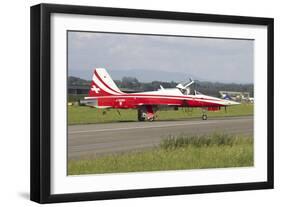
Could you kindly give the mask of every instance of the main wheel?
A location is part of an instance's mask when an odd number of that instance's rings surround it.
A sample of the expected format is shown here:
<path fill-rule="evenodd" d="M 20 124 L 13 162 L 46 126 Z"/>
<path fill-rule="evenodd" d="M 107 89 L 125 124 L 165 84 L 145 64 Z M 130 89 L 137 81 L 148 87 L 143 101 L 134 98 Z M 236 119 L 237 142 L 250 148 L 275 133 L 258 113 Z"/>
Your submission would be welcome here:
<path fill-rule="evenodd" d="M 153 117 L 149 118 L 148 117 L 148 121 L 152 121 L 151 122 L 155 120 L 155 118 Z"/>
<path fill-rule="evenodd" d="M 143 112 L 144 113 L 142 110 L 138 109 L 138 121 L 145 121 L 145 116 L 143 116 Z"/>
<path fill-rule="evenodd" d="M 207 120 L 207 115 L 205 114 L 202 115 L 202 120 Z"/>

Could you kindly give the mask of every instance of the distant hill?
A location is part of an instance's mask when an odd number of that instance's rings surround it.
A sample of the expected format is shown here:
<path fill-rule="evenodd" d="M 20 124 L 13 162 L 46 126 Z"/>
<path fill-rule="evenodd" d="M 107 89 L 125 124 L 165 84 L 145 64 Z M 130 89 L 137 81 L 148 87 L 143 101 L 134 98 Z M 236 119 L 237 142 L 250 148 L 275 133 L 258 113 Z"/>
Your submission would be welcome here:
<path fill-rule="evenodd" d="M 91 81 L 89 80 L 85 80 L 77 77 L 69 76 L 68 79 L 68 85 L 73 86 L 79 86 L 90 85 Z"/>
<path fill-rule="evenodd" d="M 139 82 L 151 82 L 155 80 L 169 81 L 173 81 L 177 82 L 187 80 L 192 77 L 194 79 L 202 79 L 192 74 L 178 72 L 174 72 L 173 70 L 169 71 L 153 70 L 141 70 L 143 69 L 136 70 L 138 69 L 132 70 L 113 70 L 107 69 L 107 70 L 111 77 L 115 80 L 120 80 L 123 78 L 124 74 L 129 77 L 138 77 Z M 80 77 L 84 79 L 90 79 L 92 75 L 93 72 L 91 68 L 91 70 L 82 70 L 84 71 L 76 70 L 71 70 L 69 75 L 75 77 Z"/>
<path fill-rule="evenodd" d="M 152 70 L 146 71 L 148 70 L 111 70 L 113 71 L 108 70 L 113 79 L 120 80 L 123 78 L 124 74 L 129 77 L 138 77 L 138 80 L 141 82 L 147 82 L 145 83 L 151 82 L 157 80 L 159 80 L 167 82 L 174 81 L 174 82 L 178 82 L 187 80 L 192 77 L 194 79 L 200 79 L 192 74 L 183 73 L 170 71 Z"/>
<path fill-rule="evenodd" d="M 245 92 L 249 92 L 251 97 L 253 97 L 254 85 L 252 84 L 245 84 L 227 83 L 211 82 L 203 81 L 205 82 L 197 81 L 196 81 L 194 86 L 196 89 L 197 90 L 207 95 L 216 96 L 218 96 L 218 92 L 221 91 L 230 91 Z"/>

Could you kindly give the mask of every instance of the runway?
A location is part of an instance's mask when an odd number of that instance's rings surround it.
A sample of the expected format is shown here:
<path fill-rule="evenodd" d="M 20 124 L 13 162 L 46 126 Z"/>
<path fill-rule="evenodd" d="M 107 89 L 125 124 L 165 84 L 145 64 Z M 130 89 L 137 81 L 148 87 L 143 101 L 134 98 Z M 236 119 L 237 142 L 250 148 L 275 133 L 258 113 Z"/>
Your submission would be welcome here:
<path fill-rule="evenodd" d="M 158 145 L 161 141 L 163 139 L 170 135 L 178 135 L 183 133 L 190 135 L 199 134 L 197 135 L 219 132 L 234 134 L 242 134 L 253 135 L 253 116 L 246 116 L 244 117 L 215 118 L 204 121 L 199 119 L 195 120 L 195 119 L 180 121 L 166 121 L 144 122 L 124 122 L 100 124 L 76 125 L 68 126 L 68 159 L 80 159 L 84 157 L 90 157 L 96 155 L 96 156 L 135 150 L 141 150 L 145 148 L 150 148 Z"/>

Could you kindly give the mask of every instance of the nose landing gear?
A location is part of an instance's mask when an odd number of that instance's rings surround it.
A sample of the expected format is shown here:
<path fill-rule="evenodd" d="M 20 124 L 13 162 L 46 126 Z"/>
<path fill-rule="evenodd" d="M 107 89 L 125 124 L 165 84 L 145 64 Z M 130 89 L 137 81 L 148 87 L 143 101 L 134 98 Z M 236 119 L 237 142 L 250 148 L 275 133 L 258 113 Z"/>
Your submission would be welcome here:
<path fill-rule="evenodd" d="M 202 112 L 203 112 L 202 119 L 203 120 L 207 120 L 206 108 L 205 110 L 203 107 Z"/>
<path fill-rule="evenodd" d="M 207 115 L 205 114 L 202 115 L 202 120 L 207 120 Z"/>

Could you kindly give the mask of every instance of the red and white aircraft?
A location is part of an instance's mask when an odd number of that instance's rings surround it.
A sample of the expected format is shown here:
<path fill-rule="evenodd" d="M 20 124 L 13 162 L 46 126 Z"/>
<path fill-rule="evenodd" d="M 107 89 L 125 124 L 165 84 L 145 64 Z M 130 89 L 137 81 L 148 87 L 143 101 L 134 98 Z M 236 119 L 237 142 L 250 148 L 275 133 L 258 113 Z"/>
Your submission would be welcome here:
<path fill-rule="evenodd" d="M 239 103 L 232 101 L 204 95 L 195 90 L 193 94 L 191 94 L 189 86 L 194 83 L 192 82 L 185 84 L 179 84 L 174 88 L 170 88 L 164 89 L 161 85 L 159 90 L 155 91 L 132 93 L 124 93 L 119 89 L 104 68 L 95 68 L 93 76 L 91 86 L 88 97 L 85 97 L 86 104 L 93 107 L 105 109 L 105 108 L 126 109 L 132 109 L 130 108 L 138 109 L 138 121 L 150 120 L 151 121 L 155 119 L 155 112 L 162 107 L 172 107 L 176 109 L 179 107 L 201 107 L 203 110 L 202 120 L 207 120 L 206 110 L 213 111 L 220 110 L 220 108 L 239 104 Z"/>

